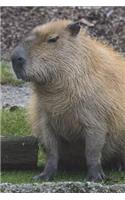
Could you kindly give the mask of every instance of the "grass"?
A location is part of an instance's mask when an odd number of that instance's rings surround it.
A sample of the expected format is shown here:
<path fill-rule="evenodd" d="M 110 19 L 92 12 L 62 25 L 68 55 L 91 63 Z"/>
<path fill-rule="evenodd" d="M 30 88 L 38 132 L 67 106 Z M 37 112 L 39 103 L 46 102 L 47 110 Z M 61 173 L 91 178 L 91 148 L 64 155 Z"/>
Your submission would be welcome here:
<path fill-rule="evenodd" d="M 37 173 L 38 172 L 34 170 L 30 171 L 26 170 L 28 171 L 18 171 L 15 170 L 11 171 L 2 171 L 1 176 L 1 182 L 3 183 L 7 183 L 5 182 L 9 183 L 18 184 L 25 183 L 29 183 L 33 182 L 32 179 L 32 177 L 36 175 Z"/>
<path fill-rule="evenodd" d="M 1 112 L 0 110 L 2 118 L 1 119 L 1 131 L 2 135 L 7 136 L 15 135 L 19 135 L 23 136 L 28 135 L 31 133 L 31 129 L 27 122 L 26 117 L 26 109 L 22 108 L 18 108 L 13 111 L 8 110 L 4 109 Z"/>
<path fill-rule="evenodd" d="M 107 177 L 106 180 L 103 182 L 106 184 L 113 184 L 117 183 L 122 184 L 124 183 L 125 185 L 125 171 L 118 171 L 120 172 L 116 171 L 109 171 L 106 173 Z"/>
<path fill-rule="evenodd" d="M 42 170 L 39 169 L 37 170 L 18 171 L 15 170 L 11 171 L 2 171 L 1 182 L 5 183 L 6 182 L 15 184 L 28 183 L 34 183 L 32 177 L 39 174 Z M 55 182 L 64 181 L 79 181 L 84 182 L 85 180 L 85 174 L 82 172 L 60 172 L 54 177 L 53 181 Z M 125 172 L 119 172 L 114 171 L 110 172 L 106 172 L 107 178 L 106 180 L 101 182 L 103 184 L 113 184 L 117 183 L 121 184 L 125 183 Z M 39 182 L 38 180 L 37 182 Z"/>
<path fill-rule="evenodd" d="M 19 108 L 12 111 L 4 109 L 1 112 L 2 119 L 1 120 L 1 129 L 2 135 L 8 136 L 13 135 L 29 135 L 31 132 L 31 130 L 27 122 L 26 117 L 26 110 L 23 108 Z M 41 151 L 39 151 L 38 166 L 40 167 L 36 170 L 29 170 L 23 171 L 25 170 L 19 171 L 21 170 L 15 171 L 17 170 L 6 171 L 2 171 L 1 174 L 1 182 L 7 182 L 15 184 L 28 183 L 33 183 L 32 177 L 40 173 L 42 170 L 45 163 L 45 156 L 43 152 Z M 62 181 L 84 181 L 85 175 L 83 172 L 77 172 L 79 173 L 73 172 L 59 172 L 53 181 L 57 181 L 55 182 Z M 101 183 L 111 184 L 118 183 L 125 183 L 125 172 L 121 171 L 120 172 L 116 171 L 107 171 L 106 174 L 107 175 L 107 179 Z"/>
<path fill-rule="evenodd" d="M 15 86 L 17 86 L 25 82 L 21 81 L 23 80 L 20 80 L 16 79 L 16 76 L 14 76 L 14 71 L 13 73 L 11 67 L 7 64 L 2 62 L 1 64 L 0 62 L 0 83 L 3 84 L 7 84 Z"/>
<path fill-rule="evenodd" d="M 15 184 L 28 183 L 34 183 L 33 179 L 31 178 L 36 175 L 37 175 L 41 172 L 40 168 L 39 170 L 35 170 L 29 171 L 31 170 L 23 171 L 3 171 L 2 174 L 2 180 L 0 181 L 4 182 L 7 182 Z M 63 181 L 82 181 L 83 183 L 84 179 L 84 174 L 82 173 L 68 173 L 68 174 L 65 172 L 61 172 L 56 176 L 55 176 L 53 180 L 54 182 Z"/>

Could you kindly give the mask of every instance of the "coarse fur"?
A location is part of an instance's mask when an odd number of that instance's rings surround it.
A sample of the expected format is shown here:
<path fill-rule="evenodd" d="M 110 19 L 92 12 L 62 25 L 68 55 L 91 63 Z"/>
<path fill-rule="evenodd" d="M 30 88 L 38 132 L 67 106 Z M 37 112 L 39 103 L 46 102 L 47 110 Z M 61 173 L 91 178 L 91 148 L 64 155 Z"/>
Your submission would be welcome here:
<path fill-rule="evenodd" d="M 23 46 L 27 53 L 27 64 L 24 70 L 26 80 L 30 80 L 32 83 L 33 92 L 29 110 L 33 132 L 39 139 L 40 143 L 44 145 L 48 156 L 47 164 L 42 174 L 38 178 L 42 178 L 49 179 L 57 171 L 58 165 L 62 158 L 68 166 L 74 155 L 73 167 L 77 166 L 77 161 L 82 160 L 82 164 L 87 166 L 88 174 L 88 179 L 92 180 L 96 180 L 104 178 L 104 174 L 101 166 L 114 161 L 113 165 L 119 165 L 125 170 L 125 62 L 124 58 L 110 47 L 101 43 L 95 39 L 87 35 L 81 27 L 79 31 L 77 30 L 78 26 L 73 30 L 69 27 L 73 22 L 66 20 L 57 20 L 37 27 L 33 30 L 30 36 L 23 41 Z M 50 38 L 57 38 L 57 42 L 49 41 Z"/>

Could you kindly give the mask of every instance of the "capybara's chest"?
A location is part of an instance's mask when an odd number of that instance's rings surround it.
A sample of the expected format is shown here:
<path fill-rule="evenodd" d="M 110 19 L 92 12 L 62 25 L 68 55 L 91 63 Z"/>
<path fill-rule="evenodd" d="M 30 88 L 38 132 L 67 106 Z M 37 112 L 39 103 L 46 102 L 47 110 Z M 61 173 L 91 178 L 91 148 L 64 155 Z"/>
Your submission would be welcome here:
<path fill-rule="evenodd" d="M 60 136 L 68 141 L 77 140 L 82 136 L 83 138 L 84 127 L 80 122 L 77 117 L 74 113 L 66 113 L 68 114 L 59 115 L 55 117 L 49 117 L 49 123 L 54 133 L 55 134 L 59 136 Z"/>

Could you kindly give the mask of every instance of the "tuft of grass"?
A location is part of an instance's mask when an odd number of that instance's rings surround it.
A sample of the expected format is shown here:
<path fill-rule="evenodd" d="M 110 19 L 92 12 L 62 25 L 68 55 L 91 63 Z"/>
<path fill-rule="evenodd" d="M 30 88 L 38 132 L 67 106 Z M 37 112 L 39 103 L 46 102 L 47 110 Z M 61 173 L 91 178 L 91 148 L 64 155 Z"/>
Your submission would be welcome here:
<path fill-rule="evenodd" d="M 8 64 L 4 63 L 0 63 L 0 83 L 3 84 L 9 84 L 15 86 L 17 86 L 22 84 L 25 83 L 21 80 L 15 79 L 17 78 L 13 75 L 15 74 L 13 73 L 11 68 Z"/>
<path fill-rule="evenodd" d="M 23 136 L 31 134 L 31 129 L 27 122 L 26 117 L 27 119 L 27 116 L 26 109 L 22 108 L 18 108 L 13 111 L 9 111 L 11 110 L 4 109 L 0 111 L 1 117 L 1 131 L 2 135 L 6 136 L 17 135 Z"/>

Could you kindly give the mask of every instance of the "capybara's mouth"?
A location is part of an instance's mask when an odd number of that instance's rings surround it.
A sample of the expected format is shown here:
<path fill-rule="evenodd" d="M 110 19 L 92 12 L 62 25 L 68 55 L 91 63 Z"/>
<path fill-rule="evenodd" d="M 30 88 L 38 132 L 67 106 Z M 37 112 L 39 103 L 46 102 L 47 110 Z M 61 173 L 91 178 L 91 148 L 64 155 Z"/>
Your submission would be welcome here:
<path fill-rule="evenodd" d="M 13 67 L 13 69 L 15 73 L 17 78 L 22 80 L 25 81 L 30 81 L 29 77 L 27 76 L 24 68 L 19 69 L 19 67 L 14 65 L 12 65 Z"/>
<path fill-rule="evenodd" d="M 17 46 L 13 51 L 11 57 L 12 65 L 15 73 L 18 79 L 21 79 L 27 81 L 27 79 L 28 79 L 25 71 L 26 61 L 27 60 L 26 57 L 26 53 L 24 48 L 20 45 L 21 46 Z"/>

